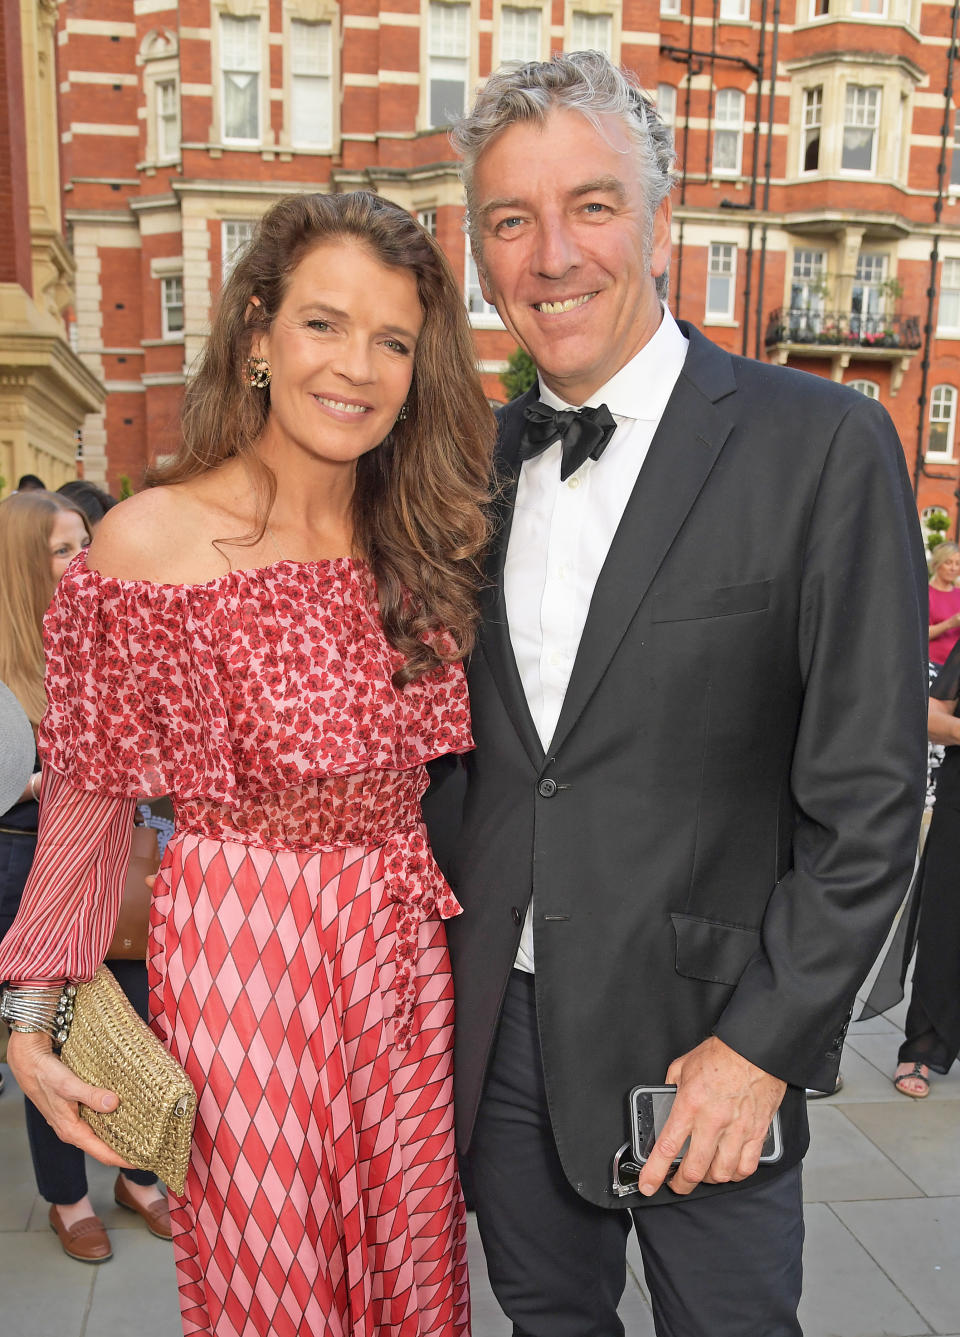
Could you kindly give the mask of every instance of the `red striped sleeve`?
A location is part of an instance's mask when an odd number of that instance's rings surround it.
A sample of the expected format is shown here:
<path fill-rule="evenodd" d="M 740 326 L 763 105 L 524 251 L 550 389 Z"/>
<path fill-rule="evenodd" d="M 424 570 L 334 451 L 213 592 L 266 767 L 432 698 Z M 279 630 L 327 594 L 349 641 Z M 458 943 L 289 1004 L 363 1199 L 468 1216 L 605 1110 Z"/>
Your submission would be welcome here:
<path fill-rule="evenodd" d="M 115 797 L 78 789 L 56 771 L 44 765 L 37 849 L 17 916 L 0 945 L 0 980 L 12 983 L 90 979 L 103 960 L 116 924 L 129 854 L 136 797 Z"/>

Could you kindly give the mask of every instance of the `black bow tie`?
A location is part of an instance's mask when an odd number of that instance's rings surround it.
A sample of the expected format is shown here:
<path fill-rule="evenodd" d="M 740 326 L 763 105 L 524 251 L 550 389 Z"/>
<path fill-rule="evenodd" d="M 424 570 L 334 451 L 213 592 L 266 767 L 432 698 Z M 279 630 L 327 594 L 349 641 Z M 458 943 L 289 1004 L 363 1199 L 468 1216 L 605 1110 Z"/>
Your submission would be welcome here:
<path fill-rule="evenodd" d="M 562 442 L 561 482 L 567 480 L 588 458 L 599 459 L 616 429 L 616 421 L 605 404 L 576 410 L 556 410 L 541 402 L 526 406 L 524 413 L 526 421 L 520 440 L 521 459 L 528 460 L 539 455 L 558 439 Z"/>

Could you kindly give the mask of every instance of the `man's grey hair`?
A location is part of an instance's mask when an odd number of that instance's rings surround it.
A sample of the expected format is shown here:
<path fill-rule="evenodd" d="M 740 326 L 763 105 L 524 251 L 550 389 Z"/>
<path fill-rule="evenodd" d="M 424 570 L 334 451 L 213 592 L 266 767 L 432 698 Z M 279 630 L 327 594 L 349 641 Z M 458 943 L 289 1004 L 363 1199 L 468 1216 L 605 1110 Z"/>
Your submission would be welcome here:
<path fill-rule="evenodd" d="M 675 157 L 672 132 L 659 115 L 654 104 L 627 72 L 619 69 L 601 52 L 584 51 L 554 55 L 550 61 L 505 65 L 491 75 L 478 93 L 471 111 L 455 123 L 449 138 L 462 159 L 462 172 L 467 204 L 466 224 L 478 266 L 482 267 L 479 222 L 474 205 L 473 177 L 477 162 L 490 143 L 511 125 L 523 122 L 543 125 L 551 111 L 558 108 L 580 112 L 603 134 L 600 116 L 617 116 L 624 124 L 635 150 L 641 187 L 647 207 L 645 234 L 648 250 L 652 244 L 653 216 L 674 185 L 672 172 Z M 669 281 L 667 271 L 656 279 L 658 294 L 665 300 Z"/>

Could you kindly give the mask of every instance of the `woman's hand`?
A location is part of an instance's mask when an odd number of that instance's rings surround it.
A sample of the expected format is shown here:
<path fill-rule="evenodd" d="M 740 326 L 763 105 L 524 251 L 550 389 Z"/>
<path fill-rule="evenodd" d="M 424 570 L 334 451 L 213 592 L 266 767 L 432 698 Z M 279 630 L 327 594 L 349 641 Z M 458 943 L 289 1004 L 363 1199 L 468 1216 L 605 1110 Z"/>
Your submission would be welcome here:
<path fill-rule="evenodd" d="M 121 1168 L 133 1168 L 94 1133 L 93 1129 L 78 1115 L 78 1102 L 98 1111 L 110 1112 L 118 1106 L 118 1096 L 111 1091 L 91 1086 L 74 1075 L 53 1052 L 50 1038 L 41 1032 L 27 1034 L 12 1032 L 8 1042 L 7 1060 L 22 1091 L 34 1104 L 62 1141 L 76 1146 L 105 1164 Z"/>
<path fill-rule="evenodd" d="M 960 612 L 937 623 L 931 623 L 929 626 L 929 639 L 932 640 L 938 639 L 949 631 L 957 629 L 960 625 Z"/>

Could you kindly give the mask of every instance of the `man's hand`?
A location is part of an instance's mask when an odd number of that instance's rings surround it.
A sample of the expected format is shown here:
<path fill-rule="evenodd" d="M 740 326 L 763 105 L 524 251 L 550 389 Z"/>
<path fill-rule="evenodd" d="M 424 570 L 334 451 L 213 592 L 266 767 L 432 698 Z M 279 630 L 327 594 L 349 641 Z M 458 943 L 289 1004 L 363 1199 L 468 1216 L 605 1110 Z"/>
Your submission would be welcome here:
<path fill-rule="evenodd" d="M 787 1084 L 759 1068 L 715 1037 L 710 1037 L 694 1049 L 673 1062 L 666 1075 L 666 1083 L 677 1086 L 677 1094 L 669 1116 L 639 1178 L 639 1191 L 648 1197 L 660 1188 L 688 1136 L 690 1144 L 668 1186 L 679 1195 L 689 1194 L 700 1182 L 719 1183 L 744 1180 L 755 1171 L 772 1117 L 782 1100 Z"/>

